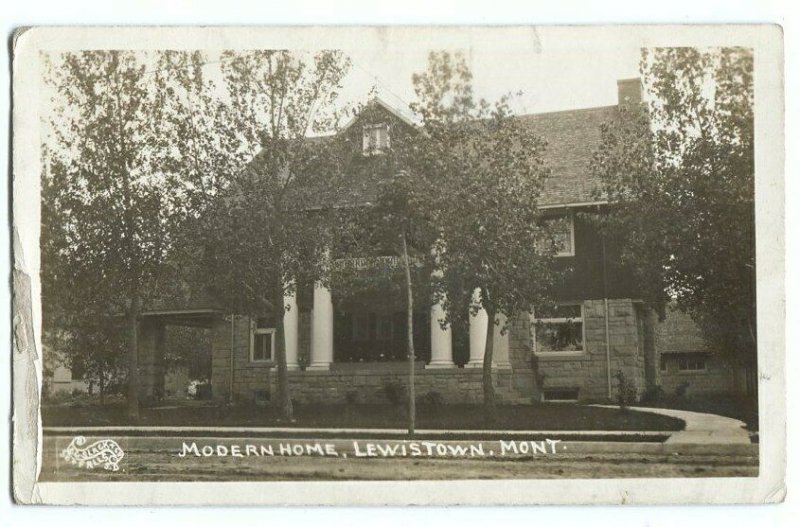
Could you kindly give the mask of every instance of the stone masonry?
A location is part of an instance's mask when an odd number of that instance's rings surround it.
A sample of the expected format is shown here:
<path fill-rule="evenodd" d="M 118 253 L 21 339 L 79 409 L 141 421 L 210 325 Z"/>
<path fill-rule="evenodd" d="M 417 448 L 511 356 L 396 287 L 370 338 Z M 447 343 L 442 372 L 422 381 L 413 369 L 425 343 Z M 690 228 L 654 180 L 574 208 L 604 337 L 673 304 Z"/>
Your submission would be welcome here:
<path fill-rule="evenodd" d="M 512 369 L 495 369 L 494 378 L 498 403 L 525 403 L 542 400 L 547 390 L 577 389 L 580 400 L 608 400 L 607 366 L 605 340 L 605 309 L 603 300 L 588 300 L 583 303 L 584 329 L 584 351 L 534 355 L 530 320 L 527 315 L 515 317 L 510 326 L 510 360 Z M 366 402 L 384 402 L 387 385 L 405 389 L 408 377 L 405 365 L 396 363 L 340 364 L 333 363 L 329 371 L 289 371 L 291 396 L 297 401 L 307 403 L 355 401 Z M 250 361 L 250 321 L 248 317 L 236 316 L 234 327 L 233 379 L 231 377 L 231 317 L 218 322 L 214 329 L 212 368 L 212 382 L 214 397 L 222 399 L 232 398 L 239 401 L 268 400 L 277 390 L 277 374 L 273 362 L 255 363 Z M 616 371 L 621 370 L 640 396 L 645 388 L 645 356 L 640 317 L 635 303 L 628 299 L 615 299 L 608 302 L 612 384 L 612 398 L 616 397 L 617 389 Z M 421 363 L 416 372 L 416 390 L 420 397 L 435 391 L 445 403 L 472 403 L 482 401 L 481 368 L 424 369 Z M 309 326 L 306 313 L 301 313 L 300 356 L 303 363 Z"/>

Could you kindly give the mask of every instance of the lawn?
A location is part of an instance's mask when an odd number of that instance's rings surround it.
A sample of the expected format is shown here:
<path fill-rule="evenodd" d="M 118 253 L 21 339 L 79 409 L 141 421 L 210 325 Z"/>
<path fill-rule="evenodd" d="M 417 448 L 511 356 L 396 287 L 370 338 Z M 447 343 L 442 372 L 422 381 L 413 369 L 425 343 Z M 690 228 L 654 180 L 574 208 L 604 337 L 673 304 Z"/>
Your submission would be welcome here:
<path fill-rule="evenodd" d="M 656 414 L 565 403 L 541 403 L 529 405 L 501 406 L 496 408 L 494 424 L 487 425 L 483 422 L 481 405 L 420 405 L 417 409 L 417 428 L 460 430 L 476 429 L 573 431 L 578 430 L 641 431 L 677 431 L 683 428 L 684 421 Z M 399 406 L 377 405 L 295 405 L 295 422 L 288 423 L 280 419 L 274 408 L 249 405 L 226 406 L 166 405 L 160 407 L 142 408 L 139 426 L 221 426 L 345 428 L 405 428 L 407 421 L 404 407 Z M 76 426 L 129 425 L 124 406 L 120 404 L 72 406 L 63 404 L 42 406 L 43 426 Z"/>

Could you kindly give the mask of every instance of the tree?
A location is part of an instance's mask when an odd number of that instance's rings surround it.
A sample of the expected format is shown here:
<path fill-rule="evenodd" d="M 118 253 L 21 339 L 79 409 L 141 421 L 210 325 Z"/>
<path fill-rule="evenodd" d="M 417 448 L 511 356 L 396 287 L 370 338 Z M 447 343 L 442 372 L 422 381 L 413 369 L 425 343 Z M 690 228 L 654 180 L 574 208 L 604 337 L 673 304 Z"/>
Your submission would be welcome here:
<path fill-rule="evenodd" d="M 540 221 L 538 202 L 548 171 L 543 162 L 544 143 L 511 114 L 508 96 L 492 105 L 473 96 L 470 71 L 463 56 L 441 52 L 430 54 L 427 71 L 413 77 L 418 102 L 414 107 L 423 120 L 422 133 L 410 140 L 402 153 L 414 189 L 416 220 L 435 232 L 434 257 L 430 260 L 435 278 L 432 282 L 434 300 L 442 303 L 448 313 L 447 324 L 460 312 L 485 310 L 490 322 L 486 337 L 482 379 L 486 420 L 491 420 L 495 403 L 492 369 L 494 335 L 500 314 L 510 320 L 516 315 L 548 302 L 550 290 L 558 277 L 550 262 L 556 248 L 551 233 Z"/>
<path fill-rule="evenodd" d="M 436 231 L 432 228 L 426 207 L 430 202 L 424 194 L 429 189 L 407 169 L 408 144 L 383 152 L 369 163 L 369 169 L 385 176 L 376 184 L 375 201 L 367 205 L 340 210 L 337 215 L 337 236 L 343 255 L 368 259 L 356 268 L 342 263 L 334 269 L 335 284 L 345 295 L 355 296 L 363 292 L 379 290 L 389 292 L 388 297 L 401 296 L 406 311 L 405 342 L 409 369 L 407 397 L 407 428 L 410 435 L 415 434 L 416 414 L 415 370 L 418 356 L 414 341 L 414 311 L 420 295 L 430 296 L 431 249 L 436 241 Z"/>
<path fill-rule="evenodd" d="M 651 101 L 648 107 L 632 106 L 623 109 L 617 119 L 603 127 L 601 144 L 594 156 L 591 169 L 602 181 L 602 193 L 612 204 L 602 226 L 609 235 L 621 241 L 623 262 L 628 263 L 647 301 L 663 314 L 665 305 L 674 299 L 678 308 L 691 315 L 717 349 L 731 351 L 730 357 L 753 365 L 756 354 L 755 251 L 754 239 L 753 58 L 751 50 L 732 48 L 711 49 L 667 48 L 643 51 L 641 69 Z"/>
<path fill-rule="evenodd" d="M 54 90 L 49 159 L 53 166 L 52 175 L 46 171 L 44 188 L 50 188 L 43 201 L 47 221 L 43 228 L 43 282 L 47 290 L 42 293 L 47 300 L 58 298 L 53 307 L 70 314 L 72 331 L 92 326 L 91 318 L 124 314 L 127 325 L 128 414 L 135 420 L 139 414 L 138 346 L 138 320 L 143 307 L 158 280 L 170 245 L 172 232 L 171 212 L 175 209 L 167 178 L 163 178 L 156 161 L 160 145 L 154 125 L 161 111 L 156 95 L 159 86 L 151 84 L 146 67 L 148 56 L 127 51 L 85 51 L 62 53 L 51 57 L 49 73 Z"/>
<path fill-rule="evenodd" d="M 334 196 L 342 172 L 338 144 L 325 138 L 310 138 L 309 135 L 333 126 L 337 116 L 330 108 L 349 65 L 348 59 L 339 51 L 322 51 L 312 55 L 279 50 L 222 53 L 222 69 L 228 100 L 221 120 L 215 120 L 213 132 L 229 142 L 228 147 L 237 154 L 222 171 L 214 161 L 196 171 L 199 176 L 213 170 L 228 176 L 195 216 L 185 246 L 193 248 L 189 258 L 197 263 L 198 281 L 211 284 L 212 296 L 234 312 L 271 317 L 275 325 L 277 342 L 283 342 L 284 295 L 293 293 L 299 284 L 327 280 L 328 255 L 331 233 L 324 228 L 328 224 L 333 204 L 325 199 Z M 278 377 L 278 400 L 283 419 L 293 419 L 284 345 L 275 349 Z M 195 185 L 187 189 L 188 194 L 198 193 L 198 203 L 209 194 L 201 186 Z"/>

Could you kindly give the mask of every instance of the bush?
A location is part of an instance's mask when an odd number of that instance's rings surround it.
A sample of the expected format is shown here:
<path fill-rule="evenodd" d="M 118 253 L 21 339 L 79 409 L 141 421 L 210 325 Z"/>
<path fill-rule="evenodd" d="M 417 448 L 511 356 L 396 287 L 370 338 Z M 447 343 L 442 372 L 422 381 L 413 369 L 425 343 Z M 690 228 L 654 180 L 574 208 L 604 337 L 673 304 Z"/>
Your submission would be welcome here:
<path fill-rule="evenodd" d="M 360 401 L 360 393 L 356 390 L 350 390 L 345 393 L 345 402 L 349 405 L 357 405 Z"/>
<path fill-rule="evenodd" d="M 425 405 L 436 407 L 443 406 L 444 404 L 444 398 L 441 393 L 435 390 L 431 390 L 419 398 L 419 403 Z"/>
<path fill-rule="evenodd" d="M 405 404 L 407 397 L 405 387 L 399 383 L 395 382 L 386 382 L 383 386 L 383 393 L 390 404 L 397 406 Z"/>
<path fill-rule="evenodd" d="M 650 404 L 654 404 L 662 402 L 665 397 L 664 389 L 660 386 L 649 386 L 645 391 L 642 397 L 642 402 Z"/>
<path fill-rule="evenodd" d="M 622 370 L 618 370 L 615 375 L 618 382 L 617 387 L 617 403 L 623 411 L 631 404 L 636 402 L 637 395 L 635 386 L 629 381 Z"/>

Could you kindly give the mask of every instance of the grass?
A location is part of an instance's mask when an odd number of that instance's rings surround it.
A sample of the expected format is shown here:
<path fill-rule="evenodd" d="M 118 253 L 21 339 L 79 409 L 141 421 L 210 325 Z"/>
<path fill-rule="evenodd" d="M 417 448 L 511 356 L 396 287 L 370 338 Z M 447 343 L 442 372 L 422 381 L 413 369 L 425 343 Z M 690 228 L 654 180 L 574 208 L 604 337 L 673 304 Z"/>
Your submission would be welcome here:
<path fill-rule="evenodd" d="M 683 421 L 656 414 L 563 403 L 540 403 L 531 405 L 497 406 L 494 423 L 487 425 L 483 420 L 482 407 L 478 405 L 421 405 L 417 407 L 417 429 L 430 429 L 468 430 L 473 429 L 574 431 L 578 430 L 643 431 L 675 431 L 683 429 Z M 382 404 L 336 405 L 297 405 L 295 407 L 295 421 L 291 423 L 282 421 L 274 408 L 249 405 L 233 406 L 193 406 L 178 405 L 142 409 L 138 426 L 222 426 L 344 428 L 405 428 L 408 423 L 404 407 Z M 44 426 L 121 426 L 134 424 L 126 418 L 124 404 L 103 405 L 43 405 L 42 416 Z"/>

